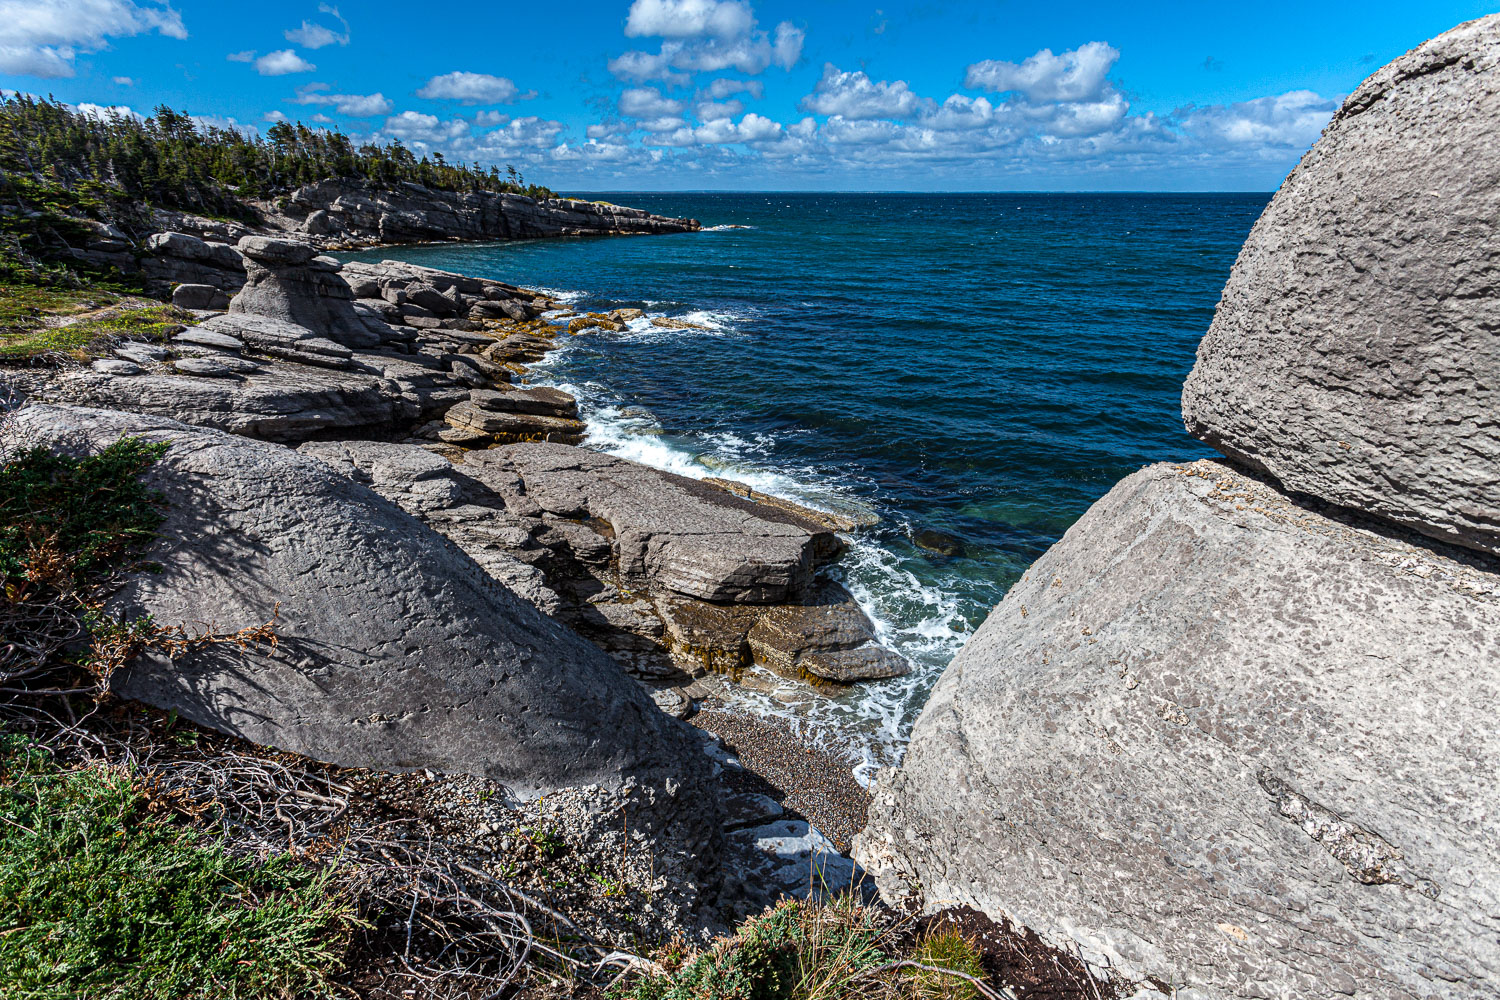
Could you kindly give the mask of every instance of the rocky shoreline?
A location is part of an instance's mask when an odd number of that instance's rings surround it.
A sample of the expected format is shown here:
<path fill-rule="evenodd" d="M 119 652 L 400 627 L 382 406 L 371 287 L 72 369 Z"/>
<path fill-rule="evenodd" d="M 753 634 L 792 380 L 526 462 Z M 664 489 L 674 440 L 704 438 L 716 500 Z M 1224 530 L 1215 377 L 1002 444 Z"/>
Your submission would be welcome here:
<path fill-rule="evenodd" d="M 601 809 L 625 808 L 692 885 L 673 920 L 692 922 L 711 912 L 749 912 L 782 892 L 839 891 L 859 878 L 846 853 L 868 802 L 845 763 L 764 722 L 724 714 L 722 694 L 755 668 L 834 688 L 904 673 L 910 665 L 876 641 L 873 623 L 826 571 L 859 524 L 718 480 L 696 481 L 579 447 L 587 431 L 567 393 L 527 384 L 527 367 L 575 336 L 609 335 L 631 324 L 689 328 L 690 322 L 624 309 L 577 315 L 540 292 L 392 261 L 337 263 L 312 243 L 253 233 L 230 245 L 176 230 L 149 236 L 143 270 L 175 280 L 170 296 L 186 321 L 163 342 L 124 341 L 91 363 L 13 372 L 27 399 L 8 421 L 7 441 L 96 448 L 126 433 L 173 443 L 154 478 L 177 512 L 160 546 L 168 572 L 128 586 L 116 606 L 163 620 L 279 620 L 280 652 L 141 659 L 116 680 L 115 691 L 223 732 L 348 767 L 466 773 L 501 784 L 516 803 L 588 784 L 617 790 Z M 473 656 L 507 664 L 498 690 Z M 518 707 L 538 721 L 495 727 Z M 712 708 L 696 730 L 675 721 Z M 541 739 L 533 726 L 562 724 L 562 734 Z M 391 583 L 354 588 L 365 577 Z"/>

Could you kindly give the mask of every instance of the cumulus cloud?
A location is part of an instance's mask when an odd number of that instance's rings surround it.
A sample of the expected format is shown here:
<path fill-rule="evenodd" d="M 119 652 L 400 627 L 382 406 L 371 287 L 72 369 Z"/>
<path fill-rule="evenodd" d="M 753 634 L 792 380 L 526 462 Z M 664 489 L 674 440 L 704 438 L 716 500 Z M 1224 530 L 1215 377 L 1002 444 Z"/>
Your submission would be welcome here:
<path fill-rule="evenodd" d="M 280 76 L 314 71 L 316 66 L 304 59 L 293 50 L 287 49 L 269 53 L 256 59 L 254 64 L 259 74 L 265 76 Z"/>
<path fill-rule="evenodd" d="M 727 78 L 720 78 L 712 81 L 706 89 L 706 93 L 715 100 L 721 100 L 742 93 L 749 94 L 752 98 L 759 99 L 763 96 L 764 86 L 762 82 L 757 80 L 746 81 Z"/>
<path fill-rule="evenodd" d="M 320 13 L 327 14 L 338 20 L 343 30 L 337 31 L 324 25 L 304 20 L 299 27 L 285 31 L 284 36 L 288 41 L 306 48 L 316 49 L 335 44 L 345 46 L 349 44 L 350 38 L 348 22 L 341 17 L 338 8 L 324 3 L 319 6 Z"/>
<path fill-rule="evenodd" d="M 457 71 L 431 78 L 421 89 L 416 92 L 416 96 L 428 99 L 458 100 L 465 104 L 492 103 L 511 103 L 515 101 L 532 99 L 537 96 L 536 91 L 521 92 L 514 82 L 508 78 L 479 73 Z"/>
<path fill-rule="evenodd" d="M 759 75 L 772 65 L 789 69 L 800 59 L 806 33 L 790 22 L 780 22 L 772 33 L 758 29 L 750 5 L 740 0 L 634 0 L 627 20 L 626 35 L 633 37 L 658 37 L 664 39 L 658 52 L 629 51 L 609 61 L 609 70 L 619 78 L 640 81 L 657 80 L 674 85 L 686 85 L 690 80 L 685 74 L 733 69 L 747 75 Z"/>
<path fill-rule="evenodd" d="M 803 98 L 799 105 L 802 110 L 824 115 L 837 115 L 850 120 L 882 118 L 909 118 L 933 107 L 935 103 L 914 93 L 905 81 L 873 81 L 863 72 L 844 72 L 828 62 L 813 94 Z"/>
<path fill-rule="evenodd" d="M 341 115 L 358 118 L 368 118 L 391 114 L 394 105 L 380 93 L 361 95 L 322 93 L 327 87 L 323 84 L 313 84 L 299 89 L 298 96 L 293 99 L 296 103 L 306 105 L 318 105 L 332 107 Z"/>
<path fill-rule="evenodd" d="M 1225 146 L 1254 146 L 1301 151 L 1316 141 L 1338 107 L 1338 103 L 1306 89 L 1224 106 L 1184 109 L 1178 112 L 1186 130 L 1206 140 Z"/>
<path fill-rule="evenodd" d="M 987 60 L 968 66 L 964 87 L 999 93 L 1014 91 L 1035 102 L 1085 102 L 1098 100 L 1104 96 L 1108 84 L 1107 75 L 1121 53 L 1108 43 L 1095 41 L 1055 56 L 1050 49 L 1042 49 L 1021 63 Z"/>
<path fill-rule="evenodd" d="M 697 38 L 704 37 L 735 38 L 749 33 L 755 22 L 749 4 L 735 0 L 634 0 L 630 9 L 624 34 L 630 37 L 653 36 L 669 38 Z"/>
<path fill-rule="evenodd" d="M 108 39 L 156 32 L 171 38 L 185 39 L 189 36 L 179 13 L 169 5 L 154 3 L 137 4 L 131 0 L 0 0 L 0 72 L 49 78 L 63 78 L 75 75 L 76 54 L 108 48 Z"/>
<path fill-rule="evenodd" d="M 446 142 L 459 139 L 470 134 L 469 123 L 459 119 L 444 120 L 432 115 L 409 110 L 387 118 L 382 130 L 405 141 Z"/>
<path fill-rule="evenodd" d="M 128 118 L 142 121 L 142 116 L 128 106 L 121 105 L 111 106 L 103 106 L 93 103 L 83 102 L 76 105 L 76 110 L 83 115 L 103 121 L 108 121 L 115 118 Z"/>
<path fill-rule="evenodd" d="M 649 118 L 680 114 L 685 108 L 683 102 L 666 98 L 661 92 L 653 88 L 627 88 L 620 96 L 618 103 L 619 111 L 625 116 L 637 118 Z"/>

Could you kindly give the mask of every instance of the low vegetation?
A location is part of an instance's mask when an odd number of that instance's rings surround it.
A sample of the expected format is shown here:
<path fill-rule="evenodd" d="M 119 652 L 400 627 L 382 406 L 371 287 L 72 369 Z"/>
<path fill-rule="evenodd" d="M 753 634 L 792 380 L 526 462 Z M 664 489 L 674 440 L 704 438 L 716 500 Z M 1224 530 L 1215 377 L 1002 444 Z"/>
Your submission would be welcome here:
<path fill-rule="evenodd" d="M 0 364 L 64 358 L 80 361 L 106 355 L 121 341 L 164 342 L 193 321 L 191 314 L 167 304 L 99 288 L 42 287 L 34 285 L 0 283 Z"/>
<path fill-rule="evenodd" d="M 47 750 L 0 733 L 0 919 L 0 978 L 8 998 L 248 998 L 291 997 L 327 987 L 343 956 L 354 925 L 353 908 L 324 871 L 300 865 L 283 856 L 263 860 L 236 856 L 192 828 L 153 813 L 153 804 L 128 771 L 62 768 Z"/>
<path fill-rule="evenodd" d="M 666 949 L 657 959 L 660 970 L 613 992 L 621 1000 L 938 1000 L 966 1000 L 997 995 L 984 984 L 985 973 L 977 947 L 956 931 L 946 930 L 917 935 L 914 943 L 908 922 L 896 920 L 890 912 L 861 904 L 853 895 L 822 902 L 787 901 L 743 923 L 734 933 L 695 955 L 679 947 Z"/>

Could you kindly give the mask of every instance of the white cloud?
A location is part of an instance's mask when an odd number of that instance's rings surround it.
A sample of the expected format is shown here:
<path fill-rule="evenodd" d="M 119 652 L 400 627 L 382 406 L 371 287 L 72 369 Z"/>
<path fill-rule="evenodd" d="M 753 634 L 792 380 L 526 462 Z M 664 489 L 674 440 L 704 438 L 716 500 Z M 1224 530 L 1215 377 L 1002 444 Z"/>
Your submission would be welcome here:
<path fill-rule="evenodd" d="M 393 103 L 379 92 L 367 95 L 332 94 L 320 92 L 326 89 L 327 84 L 310 84 L 299 89 L 297 97 L 293 99 L 296 103 L 306 105 L 317 105 L 333 107 L 339 114 L 357 118 L 367 118 L 388 115 L 393 109 Z"/>
<path fill-rule="evenodd" d="M 656 88 L 628 88 L 620 95 L 618 106 L 621 114 L 636 118 L 649 118 L 680 114 L 685 106 L 682 102 L 666 98 Z"/>
<path fill-rule="evenodd" d="M 316 49 L 335 44 L 342 46 L 348 45 L 350 40 L 349 26 L 336 7 L 322 2 L 319 6 L 319 12 L 331 16 L 339 22 L 343 30 L 339 32 L 320 24 L 304 20 L 298 28 L 285 31 L 284 36 L 289 41 L 310 49 Z"/>
<path fill-rule="evenodd" d="M 283 35 L 288 41 L 309 49 L 318 49 L 332 44 L 348 45 L 350 38 L 349 33 L 339 33 L 325 26 L 304 20 L 299 28 L 286 30 Z"/>
<path fill-rule="evenodd" d="M 1255 146 L 1294 150 L 1304 149 L 1316 141 L 1338 107 L 1338 102 L 1324 98 L 1312 91 L 1300 90 L 1231 105 L 1181 111 L 1184 129 L 1204 139 L 1227 146 Z"/>
<path fill-rule="evenodd" d="M 836 115 L 852 120 L 883 118 L 911 118 L 934 107 L 934 102 L 913 92 L 905 81 L 874 82 L 863 72 L 844 72 L 828 62 L 813 94 L 802 99 L 799 106 L 803 110 L 824 115 Z"/>
<path fill-rule="evenodd" d="M 180 14 L 170 6 L 150 3 L 141 6 L 131 0 L 0 0 L 0 72 L 49 78 L 73 77 L 77 53 L 107 49 L 109 38 L 155 32 L 178 40 L 189 37 Z"/>
<path fill-rule="evenodd" d="M 1015 91 L 1024 94 L 1027 99 L 1040 102 L 1053 101 L 1083 102 L 1100 100 L 1108 87 L 1107 74 L 1121 54 L 1106 42 L 1090 42 L 1074 50 L 1055 56 L 1050 49 L 1042 49 L 1021 63 L 987 60 L 969 66 L 965 78 L 965 87 L 999 93 Z"/>
<path fill-rule="evenodd" d="M 604 139 L 627 134 L 631 131 L 631 126 L 623 122 L 618 121 L 589 125 L 586 130 L 587 137 L 592 140 Z"/>
<path fill-rule="evenodd" d="M 695 128 L 680 127 L 655 141 L 665 145 L 683 147 L 699 145 L 754 144 L 771 142 L 780 138 L 784 130 L 781 124 L 758 114 L 749 113 L 737 124 L 727 118 L 710 121 Z"/>
<path fill-rule="evenodd" d="M 493 110 L 484 110 L 476 113 L 472 120 L 474 125 L 480 127 L 491 127 L 505 124 L 511 120 L 509 115 Z"/>
<path fill-rule="evenodd" d="M 458 100 L 465 104 L 490 103 L 509 103 L 519 100 L 528 100 L 537 97 L 535 90 L 521 93 L 515 83 L 508 78 L 478 73 L 457 71 L 431 78 L 415 95 L 422 98 Z"/>
<path fill-rule="evenodd" d="M 235 53 L 231 53 L 226 56 L 227 60 L 232 62 L 247 63 L 254 61 L 256 54 L 256 50 L 245 50 Z"/>
<path fill-rule="evenodd" d="M 984 97 L 970 98 L 964 95 L 954 94 L 945 100 L 942 105 L 922 117 L 921 122 L 926 127 L 939 130 L 965 130 L 979 128 L 990 124 L 995 118 L 995 107 Z"/>
<path fill-rule="evenodd" d="M 790 21 L 777 24 L 773 35 L 758 29 L 750 5 L 740 0 L 634 0 L 627 20 L 626 35 L 633 37 L 652 36 L 664 39 L 658 52 L 629 51 L 609 61 L 609 71 L 621 79 L 662 81 L 674 85 L 686 85 L 690 80 L 682 72 L 716 72 L 732 68 L 748 75 L 757 75 L 773 65 L 789 69 L 800 59 L 806 34 Z"/>
<path fill-rule="evenodd" d="M 618 78 L 641 81 L 658 80 L 673 86 L 684 85 L 690 82 L 690 78 L 683 74 L 672 71 L 670 57 L 665 53 L 650 53 L 631 50 L 609 61 L 608 66 L 609 71 Z"/>
<path fill-rule="evenodd" d="M 130 87 L 135 85 L 136 81 L 132 78 L 127 76 L 116 76 L 112 78 L 112 82 L 117 85 Z"/>
<path fill-rule="evenodd" d="M 744 81 L 727 78 L 720 78 L 712 81 L 706 89 L 707 94 L 716 100 L 722 100 L 740 93 L 746 93 L 756 99 L 760 99 L 764 92 L 764 86 L 762 82 L 757 80 Z"/>
<path fill-rule="evenodd" d="M 234 131 L 253 139 L 260 134 L 258 129 L 254 126 L 238 122 L 235 118 L 215 115 L 195 116 L 191 118 L 200 129 L 216 129 L 224 131 Z"/>
<path fill-rule="evenodd" d="M 471 128 L 467 122 L 455 119 L 445 122 L 436 116 L 408 110 L 386 119 L 382 130 L 406 141 L 445 142 L 459 139 L 469 134 Z"/>
<path fill-rule="evenodd" d="M 285 122 L 289 120 L 288 116 L 283 112 L 279 110 L 273 110 L 265 113 L 262 117 L 263 122 L 272 123 Z"/>
<path fill-rule="evenodd" d="M 106 121 L 116 118 L 127 118 L 142 120 L 142 116 L 129 107 L 123 105 L 105 106 L 84 102 L 76 105 L 76 110 L 83 115 L 102 121 Z"/>
<path fill-rule="evenodd" d="M 258 74 L 265 76 L 278 76 L 315 71 L 316 66 L 304 59 L 292 49 L 270 52 L 254 61 Z"/>
<path fill-rule="evenodd" d="M 725 102 L 701 102 L 694 106 L 693 113 L 699 120 L 704 122 L 731 118 L 743 114 L 745 110 L 745 104 L 737 99 Z"/>
<path fill-rule="evenodd" d="M 630 9 L 624 34 L 630 37 L 653 36 L 669 38 L 699 38 L 704 37 L 733 38 L 748 34 L 755 22 L 749 4 L 735 0 L 634 0 Z"/>

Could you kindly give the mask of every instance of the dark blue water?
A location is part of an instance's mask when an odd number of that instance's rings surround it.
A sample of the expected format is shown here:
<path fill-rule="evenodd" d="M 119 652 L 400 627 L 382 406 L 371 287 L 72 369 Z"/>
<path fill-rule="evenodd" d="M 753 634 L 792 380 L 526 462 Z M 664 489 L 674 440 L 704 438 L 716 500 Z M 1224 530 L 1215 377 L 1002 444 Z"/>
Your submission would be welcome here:
<path fill-rule="evenodd" d="M 762 709 L 795 712 L 815 725 L 856 726 L 888 750 L 897 746 L 936 674 L 1019 574 L 1119 479 L 1151 461 L 1189 459 L 1208 453 L 1180 427 L 1178 393 L 1236 254 L 1268 195 L 1054 195 L 603 194 L 590 196 L 704 221 L 701 234 L 387 249 L 359 256 L 388 257 L 570 293 L 576 309 L 628 306 L 704 322 L 712 331 L 664 331 L 638 322 L 630 333 L 579 335 L 537 375 L 574 389 L 584 402 L 594 446 L 695 475 L 724 475 L 824 507 L 871 511 L 882 518 L 845 559 L 845 579 L 894 644 L 922 667 L 912 678 L 876 686 L 836 704 L 766 696 Z M 939 530 L 962 546 L 961 554 L 941 557 L 914 544 L 915 534 Z"/>

